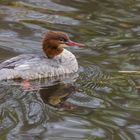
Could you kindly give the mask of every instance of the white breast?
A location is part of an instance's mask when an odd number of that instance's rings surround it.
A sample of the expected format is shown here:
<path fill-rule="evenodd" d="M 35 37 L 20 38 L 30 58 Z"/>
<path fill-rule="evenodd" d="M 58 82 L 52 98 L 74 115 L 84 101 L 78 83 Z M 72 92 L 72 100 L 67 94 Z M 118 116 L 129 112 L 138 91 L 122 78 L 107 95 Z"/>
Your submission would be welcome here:
<path fill-rule="evenodd" d="M 13 79 L 17 78 L 28 79 L 34 79 L 46 77 L 51 77 L 58 76 L 71 73 L 77 72 L 78 68 L 78 64 L 76 59 L 74 55 L 70 52 L 64 49 L 64 51 L 58 56 L 57 56 L 53 59 L 49 59 L 46 57 L 42 55 L 36 56 L 38 55 L 32 54 L 21 55 L 16 57 L 15 57 L 0 64 L 0 80 L 7 79 Z"/>

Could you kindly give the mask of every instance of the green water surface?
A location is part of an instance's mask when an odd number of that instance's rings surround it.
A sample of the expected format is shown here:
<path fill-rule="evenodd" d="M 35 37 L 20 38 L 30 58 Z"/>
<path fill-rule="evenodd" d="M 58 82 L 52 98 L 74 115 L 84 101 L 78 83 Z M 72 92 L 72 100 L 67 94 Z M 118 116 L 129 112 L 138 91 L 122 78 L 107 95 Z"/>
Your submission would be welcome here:
<path fill-rule="evenodd" d="M 68 49 L 75 54 L 79 64 L 79 72 L 60 79 L 46 79 L 31 81 L 31 89 L 23 88 L 21 81 L 6 81 L 0 82 L 0 140 L 140 140 L 140 0 L 0 0 L 0 62 L 7 59 L 22 53 L 40 53 L 42 37 L 44 33 L 50 30 L 59 30 L 68 33 L 71 39 L 85 44 L 84 48 L 73 47 Z"/>

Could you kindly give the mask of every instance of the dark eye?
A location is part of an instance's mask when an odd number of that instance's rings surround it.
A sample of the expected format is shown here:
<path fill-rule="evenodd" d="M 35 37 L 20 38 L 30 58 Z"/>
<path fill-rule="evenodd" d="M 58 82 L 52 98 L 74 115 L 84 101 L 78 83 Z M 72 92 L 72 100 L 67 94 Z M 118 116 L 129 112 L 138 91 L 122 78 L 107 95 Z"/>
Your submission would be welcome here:
<path fill-rule="evenodd" d="M 60 41 L 66 42 L 66 39 L 62 38 L 59 38 Z"/>

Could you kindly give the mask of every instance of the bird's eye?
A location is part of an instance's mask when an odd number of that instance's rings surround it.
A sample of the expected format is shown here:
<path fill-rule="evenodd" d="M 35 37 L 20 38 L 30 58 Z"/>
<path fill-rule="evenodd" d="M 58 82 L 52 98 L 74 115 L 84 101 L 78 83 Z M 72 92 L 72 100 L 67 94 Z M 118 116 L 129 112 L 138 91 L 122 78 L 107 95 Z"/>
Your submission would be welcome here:
<path fill-rule="evenodd" d="M 59 40 L 64 42 L 67 41 L 63 38 L 59 38 Z"/>

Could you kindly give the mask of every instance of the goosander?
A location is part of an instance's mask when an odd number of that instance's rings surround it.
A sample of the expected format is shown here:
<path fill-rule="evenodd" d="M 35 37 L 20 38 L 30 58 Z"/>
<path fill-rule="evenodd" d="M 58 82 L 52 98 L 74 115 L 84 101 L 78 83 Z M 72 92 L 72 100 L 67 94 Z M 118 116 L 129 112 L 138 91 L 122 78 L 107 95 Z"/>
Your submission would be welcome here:
<path fill-rule="evenodd" d="M 15 79 L 35 79 L 47 77 L 51 77 L 58 76 L 71 73 L 77 72 L 78 68 L 78 64 L 76 59 L 74 55 L 69 51 L 65 49 L 64 48 L 64 47 L 71 46 L 83 46 L 83 44 L 77 43 L 70 40 L 67 34 L 64 33 L 59 31 L 48 31 L 45 35 L 44 39 L 43 40 L 42 48 L 44 52 L 45 53 L 41 55 L 33 54 L 22 54 L 5 61 L 0 64 L 0 80 Z"/>

